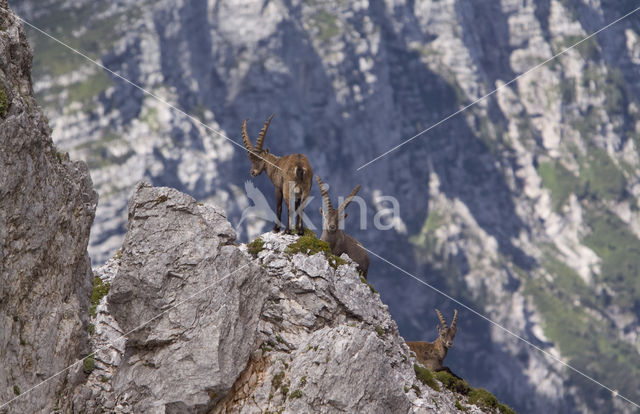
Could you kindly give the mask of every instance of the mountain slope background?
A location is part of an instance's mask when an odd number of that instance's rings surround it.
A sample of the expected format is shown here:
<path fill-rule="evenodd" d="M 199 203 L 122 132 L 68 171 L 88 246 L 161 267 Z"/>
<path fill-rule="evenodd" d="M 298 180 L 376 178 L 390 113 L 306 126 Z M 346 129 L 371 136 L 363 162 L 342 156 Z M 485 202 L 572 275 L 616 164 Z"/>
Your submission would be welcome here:
<path fill-rule="evenodd" d="M 240 122 L 249 117 L 249 131 L 255 135 L 271 112 L 276 114 L 265 143 L 276 154 L 305 152 L 318 175 L 331 185 L 331 196 L 345 195 L 360 182 L 362 196 L 378 210 L 389 206 L 379 200 L 385 194 L 399 199 L 401 217 L 388 232 L 374 229 L 374 208 L 368 209 L 366 230 L 357 230 L 359 214 L 353 206 L 346 228 L 368 248 L 425 280 L 632 400 L 640 401 L 640 278 L 640 227 L 638 197 L 640 118 L 640 14 L 634 14 L 384 158 L 357 172 L 356 168 L 639 6 L 634 1 L 602 1 L 588 5 L 578 0 L 503 1 L 395 1 L 377 2 L 263 1 L 219 2 L 213 1 L 103 2 L 51 0 L 11 2 L 17 14 L 240 143 Z M 249 202 L 242 193 L 250 165 L 243 150 L 37 32 L 27 30 L 34 50 L 33 86 L 48 117 L 57 147 L 88 163 L 100 200 L 89 246 L 94 263 L 104 262 L 121 244 L 126 222 L 126 203 L 137 181 L 144 178 L 223 205 L 235 223 Z M 486 387 L 521 412 L 632 412 L 634 407 L 464 309 L 460 309 L 460 330 L 446 363 L 473 385 Z M 434 306 L 451 315 L 456 305 L 374 258 L 369 275 L 407 340 L 432 340 L 436 335 Z M 261 232 L 263 223 L 254 220 L 241 230 L 245 240 Z M 271 183 L 263 176 L 252 180 L 273 203 Z M 314 185 L 316 200 L 307 210 L 319 228 L 319 192 Z"/>

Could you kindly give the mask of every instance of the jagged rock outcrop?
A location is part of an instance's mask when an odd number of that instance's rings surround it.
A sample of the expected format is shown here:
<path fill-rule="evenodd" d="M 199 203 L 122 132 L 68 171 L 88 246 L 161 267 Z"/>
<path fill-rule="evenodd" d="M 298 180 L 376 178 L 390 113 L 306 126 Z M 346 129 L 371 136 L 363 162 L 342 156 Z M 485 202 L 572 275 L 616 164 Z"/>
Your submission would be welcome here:
<path fill-rule="evenodd" d="M 638 281 L 640 238 L 640 156 L 640 24 L 635 13 L 363 170 L 355 173 L 356 167 L 448 116 L 637 7 L 632 1 L 520 0 L 472 1 L 464 0 L 306 1 L 122 0 L 110 3 L 88 0 L 11 0 L 23 17 L 97 58 L 107 66 L 238 141 L 243 118 L 256 131 L 271 111 L 277 116 L 269 132 L 274 153 L 305 152 L 318 174 L 331 183 L 336 194 L 347 194 L 357 183 L 369 205 L 367 231 L 355 231 L 358 216 L 352 214 L 346 225 L 366 247 L 442 289 L 541 348 L 562 358 L 602 383 L 635 401 L 640 400 L 640 292 Z M 203 200 L 216 200 L 235 222 L 249 202 L 241 189 L 249 171 L 246 153 L 210 131 L 35 32 L 31 38 L 37 51 L 35 88 L 50 116 L 57 144 L 88 161 L 102 198 L 90 245 L 91 256 L 101 262 L 121 246 L 126 227 L 128 198 L 140 179 L 174 187 Z M 635 408 L 495 327 L 463 312 L 460 325 L 467 337 L 447 362 L 455 371 L 497 393 L 522 412 L 573 413 L 632 412 Z M 433 327 L 428 317 L 435 305 L 450 313 L 455 305 L 388 266 L 379 266 L 368 276 L 383 294 L 404 336 L 414 340 Z M 382 207 L 381 195 L 395 196 L 402 212 L 391 231 L 377 231 L 371 216 Z M 241 234 L 261 234 L 263 222 L 246 220 Z M 273 189 L 261 178 L 253 181 L 270 198 Z M 318 203 L 305 210 L 319 227 Z"/>
<path fill-rule="evenodd" d="M 32 54 L 19 21 L 2 9 L 8 8 L 7 0 L 0 0 L 0 110 L 0 407 L 0 412 L 24 413 L 49 412 L 56 406 L 57 395 L 65 383 L 82 380 L 81 376 L 63 373 L 7 405 L 8 401 L 64 369 L 88 350 L 88 312 L 92 281 L 90 261 L 87 251 L 89 232 L 95 213 L 97 198 L 85 163 L 70 161 L 68 155 L 58 153 L 50 137 L 51 130 L 33 95 L 31 80 Z"/>
<path fill-rule="evenodd" d="M 345 412 L 392 413 L 458 412 L 455 395 L 447 391 L 438 392 L 419 382 L 413 370 L 414 359 L 378 294 L 361 280 L 355 265 L 343 255 L 344 264 L 329 260 L 322 252 L 311 255 L 286 251 L 299 237 L 267 232 L 249 254 L 245 245 L 234 244 L 235 234 L 220 208 L 202 204 L 172 188 L 156 188 L 142 183 L 130 201 L 127 233 L 121 252 L 95 273 L 112 284 L 111 290 L 98 307 L 93 345 L 101 349 L 95 356 L 96 365 L 87 383 L 78 389 L 68 410 L 75 412 L 218 413 L 308 412 L 321 413 Z M 481 412 L 476 406 L 468 406 L 468 412 Z M 124 340 L 120 335 L 132 331 Z"/>

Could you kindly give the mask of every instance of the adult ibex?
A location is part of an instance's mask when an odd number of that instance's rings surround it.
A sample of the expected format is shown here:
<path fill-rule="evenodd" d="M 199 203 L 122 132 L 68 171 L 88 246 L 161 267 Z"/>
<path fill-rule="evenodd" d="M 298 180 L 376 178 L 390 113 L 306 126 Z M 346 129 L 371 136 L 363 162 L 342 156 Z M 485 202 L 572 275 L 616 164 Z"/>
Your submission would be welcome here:
<path fill-rule="evenodd" d="M 329 243 L 333 254 L 339 256 L 343 253 L 345 253 L 358 264 L 358 268 L 366 280 L 369 264 L 369 258 L 367 252 L 359 242 L 340 229 L 340 222 L 348 216 L 344 211 L 353 199 L 359 190 L 361 185 L 356 186 L 342 204 L 336 209 L 333 208 L 330 198 L 321 179 L 316 174 L 316 179 L 320 188 L 323 200 L 327 210 L 326 213 L 321 207 L 320 209 L 323 219 L 323 231 L 321 236 L 321 240 Z"/>
<path fill-rule="evenodd" d="M 313 173 L 308 159 L 303 154 L 295 154 L 278 157 L 270 153 L 268 148 L 263 150 L 263 142 L 273 115 L 271 115 L 265 123 L 258 136 L 255 147 L 251 143 L 246 127 L 247 120 L 245 119 L 242 125 L 242 131 L 244 144 L 248 152 L 249 159 L 252 165 L 250 172 L 251 176 L 255 177 L 265 171 L 275 188 L 277 220 L 273 230 L 277 232 L 280 228 L 280 221 L 282 210 L 282 198 L 287 203 L 287 225 L 285 230 L 288 234 L 293 226 L 294 210 L 297 217 L 296 228 L 298 234 L 303 234 L 302 215 L 304 204 L 311 190 Z"/>
<path fill-rule="evenodd" d="M 453 346 L 453 342 L 457 329 L 456 325 L 457 319 L 457 310 L 454 310 L 454 314 L 451 326 L 448 327 L 444 318 L 440 311 L 436 308 L 436 312 L 440 322 L 438 329 L 439 337 L 433 342 L 426 342 L 420 341 L 410 342 L 406 342 L 409 347 L 416 355 L 418 361 L 427 368 L 432 371 L 446 371 L 451 373 L 449 368 L 442 365 L 449 349 Z"/>

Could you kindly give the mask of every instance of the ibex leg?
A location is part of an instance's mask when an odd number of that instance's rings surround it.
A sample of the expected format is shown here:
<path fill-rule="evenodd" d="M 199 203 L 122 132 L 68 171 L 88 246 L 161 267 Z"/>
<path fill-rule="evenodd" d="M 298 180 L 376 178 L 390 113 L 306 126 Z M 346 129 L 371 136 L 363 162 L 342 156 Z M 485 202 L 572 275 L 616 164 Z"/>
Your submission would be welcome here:
<path fill-rule="evenodd" d="M 297 198 L 295 201 L 296 226 L 296 228 L 298 235 L 302 235 L 304 234 L 302 217 L 302 212 L 300 208 L 301 204 L 301 199 Z"/>
<path fill-rule="evenodd" d="M 272 231 L 277 232 L 281 229 L 280 228 L 282 209 L 282 200 L 283 198 L 282 189 L 277 187 L 275 188 L 276 208 L 276 212 L 277 220 Z"/>

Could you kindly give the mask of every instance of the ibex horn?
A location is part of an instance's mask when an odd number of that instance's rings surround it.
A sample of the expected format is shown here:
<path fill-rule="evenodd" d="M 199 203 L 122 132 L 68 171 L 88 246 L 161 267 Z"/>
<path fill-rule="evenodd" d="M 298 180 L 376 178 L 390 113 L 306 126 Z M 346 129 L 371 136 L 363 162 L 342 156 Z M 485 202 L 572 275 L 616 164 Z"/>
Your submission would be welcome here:
<path fill-rule="evenodd" d="M 324 184 L 317 174 L 315 177 L 318 183 L 323 200 L 328 210 L 333 210 L 333 208 L 331 203 L 330 198 L 325 188 Z"/>
<path fill-rule="evenodd" d="M 272 119 L 274 115 L 272 114 L 267 120 L 265 123 L 258 136 L 256 144 L 256 148 L 258 151 L 262 150 L 263 142 L 267 132 L 269 126 Z"/>
<path fill-rule="evenodd" d="M 357 185 L 347 197 L 343 203 L 339 206 L 338 211 L 343 212 L 353 199 L 358 192 L 361 186 Z"/>
<path fill-rule="evenodd" d="M 246 129 L 247 119 L 245 119 L 242 124 L 242 129 L 243 141 L 247 151 L 251 153 L 253 151 L 253 147 L 252 145 Z"/>
<path fill-rule="evenodd" d="M 435 313 L 436 312 L 440 322 L 443 328 L 447 328 L 447 325 L 445 320 L 443 316 L 439 310 L 437 309 L 435 309 Z"/>
<path fill-rule="evenodd" d="M 458 313 L 457 308 L 455 311 L 454 309 L 454 314 L 453 319 L 451 324 L 451 328 L 454 329 L 455 329 L 457 320 Z"/>

